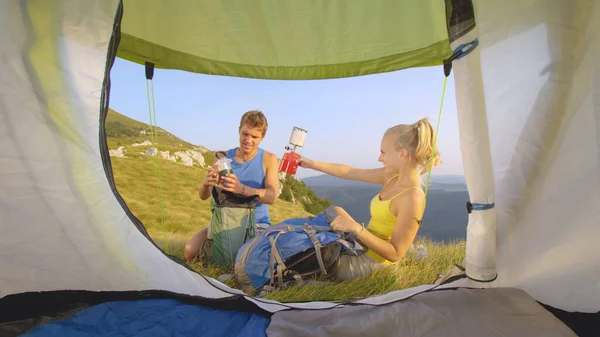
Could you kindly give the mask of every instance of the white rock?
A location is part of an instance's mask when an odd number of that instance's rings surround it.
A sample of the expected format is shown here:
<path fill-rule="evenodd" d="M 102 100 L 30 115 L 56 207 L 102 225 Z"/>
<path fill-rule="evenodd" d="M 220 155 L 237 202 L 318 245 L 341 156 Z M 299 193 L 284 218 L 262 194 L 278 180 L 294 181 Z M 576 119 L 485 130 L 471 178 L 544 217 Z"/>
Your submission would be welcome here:
<path fill-rule="evenodd" d="M 122 146 L 115 150 L 109 150 L 109 154 L 111 157 L 128 158 L 123 154 L 126 152 Z"/>
<path fill-rule="evenodd" d="M 135 143 L 130 146 L 132 146 L 136 147 L 145 146 L 150 146 L 153 144 L 148 140 L 143 141 L 145 142 L 139 143 Z"/>
<path fill-rule="evenodd" d="M 171 155 L 169 151 L 158 151 L 158 155 L 162 158 L 170 161 L 177 162 L 178 157 L 182 164 L 188 166 L 192 166 L 197 165 L 203 167 L 205 166 L 205 161 L 202 153 L 194 150 L 188 150 L 184 151 L 178 151 Z M 145 155 L 153 156 L 157 153 L 155 148 L 150 148 L 141 153 Z"/>
<path fill-rule="evenodd" d="M 203 157 L 202 152 L 198 152 L 193 150 L 189 150 L 187 151 L 186 151 L 192 159 L 194 159 L 200 166 L 204 167 L 206 163 L 205 162 L 204 155 Z"/>
<path fill-rule="evenodd" d="M 171 161 L 176 162 L 176 157 L 171 155 L 169 151 L 159 151 L 159 154 L 162 159 L 165 159 Z"/>
<path fill-rule="evenodd" d="M 143 152 L 140 152 L 143 154 L 153 156 L 156 154 L 156 149 L 154 148 L 150 148 L 148 149 Z"/>
<path fill-rule="evenodd" d="M 204 167 L 205 163 L 202 154 L 192 150 L 188 150 L 184 151 L 179 151 L 174 153 L 174 157 L 175 156 L 181 159 L 182 163 L 187 166 L 192 166 L 196 164 L 196 163 L 200 166 Z"/>
<path fill-rule="evenodd" d="M 182 164 L 186 166 L 193 166 L 194 164 L 194 162 L 192 158 L 185 152 L 175 152 L 174 155 L 175 156 L 181 159 Z"/>

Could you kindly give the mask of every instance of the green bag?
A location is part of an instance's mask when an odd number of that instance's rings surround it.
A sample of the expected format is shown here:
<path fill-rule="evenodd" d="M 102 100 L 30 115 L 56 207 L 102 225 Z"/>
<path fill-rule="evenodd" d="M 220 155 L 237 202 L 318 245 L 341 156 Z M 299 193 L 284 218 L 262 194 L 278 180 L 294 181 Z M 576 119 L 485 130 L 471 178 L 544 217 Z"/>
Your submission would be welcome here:
<path fill-rule="evenodd" d="M 232 268 L 235 263 L 237 252 L 243 244 L 255 236 L 255 227 L 256 219 L 255 210 L 259 200 L 259 195 L 245 197 L 228 192 L 217 186 L 213 188 L 211 203 L 211 207 L 212 215 L 208 231 L 208 238 L 203 245 L 200 254 L 200 260 L 203 265 L 209 264 L 217 266 L 224 266 Z"/>

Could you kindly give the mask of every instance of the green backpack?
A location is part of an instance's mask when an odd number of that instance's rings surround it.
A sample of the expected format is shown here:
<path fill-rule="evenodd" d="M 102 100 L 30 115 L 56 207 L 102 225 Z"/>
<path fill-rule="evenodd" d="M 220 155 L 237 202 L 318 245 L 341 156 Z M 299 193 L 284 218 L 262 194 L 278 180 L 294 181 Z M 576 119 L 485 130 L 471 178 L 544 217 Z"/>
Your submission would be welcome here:
<path fill-rule="evenodd" d="M 228 192 L 217 186 L 212 189 L 211 209 L 212 215 L 208 230 L 208 238 L 203 245 L 199 257 L 202 265 L 226 266 L 232 268 L 235 263 L 237 253 L 240 247 L 246 242 L 255 236 L 255 224 L 256 220 L 255 210 L 259 200 L 259 195 L 245 197 Z"/>

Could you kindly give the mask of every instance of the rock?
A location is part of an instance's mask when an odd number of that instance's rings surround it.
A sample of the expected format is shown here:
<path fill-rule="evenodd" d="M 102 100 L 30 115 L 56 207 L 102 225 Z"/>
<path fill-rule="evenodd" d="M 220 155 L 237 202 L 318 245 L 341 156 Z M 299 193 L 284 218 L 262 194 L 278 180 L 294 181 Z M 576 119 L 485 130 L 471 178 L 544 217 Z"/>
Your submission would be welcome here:
<path fill-rule="evenodd" d="M 123 148 L 122 146 L 115 150 L 109 150 L 109 154 L 111 157 L 128 158 L 123 154 L 126 152 Z"/>
<path fill-rule="evenodd" d="M 156 149 L 154 148 L 150 148 L 148 149 L 143 152 L 140 153 L 147 155 L 154 156 L 156 152 Z"/>
<path fill-rule="evenodd" d="M 162 159 L 164 159 L 175 162 L 177 161 L 176 157 L 171 155 L 169 151 L 159 151 L 159 154 Z"/>
<path fill-rule="evenodd" d="M 143 141 L 145 142 L 139 143 L 135 143 L 130 146 L 132 146 L 136 147 L 145 146 L 152 146 L 152 143 L 148 140 Z"/>
<path fill-rule="evenodd" d="M 204 158 L 201 153 L 191 150 L 187 150 L 185 151 L 178 151 L 171 155 L 169 151 L 158 151 L 158 155 L 162 158 L 170 161 L 177 162 L 178 157 L 182 164 L 188 166 L 192 166 L 197 165 L 203 167 L 205 166 Z M 155 148 L 150 148 L 141 153 L 143 154 L 153 156 L 157 153 Z"/>
<path fill-rule="evenodd" d="M 175 156 L 180 158 L 183 164 L 187 166 L 192 166 L 196 164 L 196 163 L 200 166 L 204 167 L 205 163 L 202 154 L 192 150 L 187 150 L 185 151 L 179 151 L 174 153 Z"/>
<path fill-rule="evenodd" d="M 179 158 L 180 158 L 183 165 L 188 166 L 193 166 L 194 164 L 194 162 L 191 156 L 186 152 L 175 152 L 174 155 Z"/>
<path fill-rule="evenodd" d="M 188 150 L 187 152 L 198 164 L 198 165 L 203 167 L 206 165 L 204 157 L 202 154 L 202 152 L 192 151 L 194 150 Z"/>

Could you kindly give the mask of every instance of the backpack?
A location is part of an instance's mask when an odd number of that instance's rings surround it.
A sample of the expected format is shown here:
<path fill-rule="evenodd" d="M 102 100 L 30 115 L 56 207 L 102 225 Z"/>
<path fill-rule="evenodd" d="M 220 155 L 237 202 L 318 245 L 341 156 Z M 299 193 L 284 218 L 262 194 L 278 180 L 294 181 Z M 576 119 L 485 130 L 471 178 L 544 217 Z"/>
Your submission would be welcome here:
<path fill-rule="evenodd" d="M 202 246 L 199 256 L 201 265 L 205 266 L 208 264 L 233 268 L 238 249 L 246 242 L 255 236 L 255 209 L 258 203 L 259 199 L 258 195 L 247 197 L 234 194 L 217 186 L 212 189 L 211 209 L 212 215 L 209 226 L 207 239 Z"/>
<path fill-rule="evenodd" d="M 350 234 L 334 231 L 330 225 L 338 213 L 331 207 L 315 216 L 306 218 L 292 218 L 259 232 L 255 237 L 244 244 L 238 252 L 234 269 L 234 276 L 243 289 L 248 292 L 264 290 L 282 289 L 294 284 L 301 284 L 306 280 L 321 277 L 327 279 L 335 275 L 339 263 L 339 259 L 342 254 L 363 254 L 365 250 Z"/>

